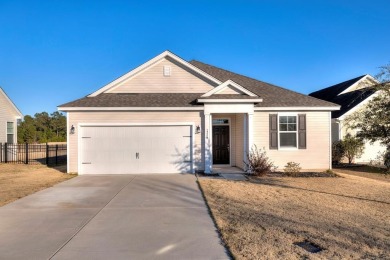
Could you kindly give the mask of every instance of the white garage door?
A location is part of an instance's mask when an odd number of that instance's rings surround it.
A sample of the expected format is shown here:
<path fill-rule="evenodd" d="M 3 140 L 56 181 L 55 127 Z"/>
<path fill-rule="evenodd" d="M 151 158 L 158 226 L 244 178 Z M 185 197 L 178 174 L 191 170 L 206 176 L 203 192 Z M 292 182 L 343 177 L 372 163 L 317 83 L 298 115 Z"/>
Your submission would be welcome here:
<path fill-rule="evenodd" d="M 178 173 L 191 172 L 191 126 L 81 126 L 80 153 L 80 174 L 123 174 L 140 173 L 145 174 L 149 173 L 153 174 L 158 173 Z"/>

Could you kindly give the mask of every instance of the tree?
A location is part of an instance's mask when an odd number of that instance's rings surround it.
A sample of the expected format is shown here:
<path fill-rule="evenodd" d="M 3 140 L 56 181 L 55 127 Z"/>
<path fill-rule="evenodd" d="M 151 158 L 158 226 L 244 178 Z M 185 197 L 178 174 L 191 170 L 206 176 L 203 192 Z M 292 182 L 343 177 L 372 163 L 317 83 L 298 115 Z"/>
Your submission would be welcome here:
<path fill-rule="evenodd" d="M 18 127 L 18 143 L 36 143 L 55 142 L 59 142 L 66 141 L 66 117 L 62 114 L 57 111 L 49 115 L 47 112 L 37 113 L 32 118 L 30 115 L 26 115 Z"/>
<path fill-rule="evenodd" d="M 355 137 L 348 133 L 345 137 L 341 142 L 342 148 L 344 152 L 344 156 L 348 159 L 348 163 L 351 164 L 355 158 L 359 158 L 362 154 L 364 150 L 364 144 L 362 140 L 362 139 Z"/>
<path fill-rule="evenodd" d="M 387 154 L 384 158 L 390 158 L 390 148 L 390 64 L 380 67 L 380 71 L 376 77 L 379 83 L 373 87 L 376 91 L 375 96 L 367 105 L 365 108 L 360 111 L 356 112 L 347 118 L 348 125 L 353 129 L 360 129 L 356 137 L 373 142 L 379 141 L 382 144 L 387 147 Z M 388 168 L 390 171 L 390 166 Z"/>

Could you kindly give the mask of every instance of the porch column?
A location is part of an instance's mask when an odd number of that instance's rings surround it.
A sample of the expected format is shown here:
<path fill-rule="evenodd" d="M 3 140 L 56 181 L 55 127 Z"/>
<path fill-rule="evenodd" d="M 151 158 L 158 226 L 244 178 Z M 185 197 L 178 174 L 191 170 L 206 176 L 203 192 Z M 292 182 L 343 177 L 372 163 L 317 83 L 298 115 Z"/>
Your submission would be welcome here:
<path fill-rule="evenodd" d="M 244 162 L 248 163 L 247 157 L 253 144 L 253 131 L 254 133 L 253 124 L 253 113 L 247 113 L 245 117 L 244 118 Z M 244 170 L 248 170 L 247 169 L 246 165 Z"/>
<path fill-rule="evenodd" d="M 205 114 L 205 131 L 204 135 L 205 141 L 205 169 L 204 169 L 206 174 L 211 174 L 212 172 L 212 118 L 211 114 Z"/>

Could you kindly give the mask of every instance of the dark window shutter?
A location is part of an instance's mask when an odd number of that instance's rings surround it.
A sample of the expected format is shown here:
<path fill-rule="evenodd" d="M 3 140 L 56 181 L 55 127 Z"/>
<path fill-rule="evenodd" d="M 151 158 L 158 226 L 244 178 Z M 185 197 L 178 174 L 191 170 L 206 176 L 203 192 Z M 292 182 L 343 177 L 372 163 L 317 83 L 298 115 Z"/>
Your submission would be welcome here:
<path fill-rule="evenodd" d="M 298 148 L 301 149 L 306 149 L 307 145 L 306 136 L 306 115 L 304 114 L 299 114 L 298 117 Z"/>
<path fill-rule="evenodd" d="M 278 115 L 276 114 L 270 114 L 269 117 L 270 122 L 269 124 L 270 148 L 271 149 L 278 149 Z"/>

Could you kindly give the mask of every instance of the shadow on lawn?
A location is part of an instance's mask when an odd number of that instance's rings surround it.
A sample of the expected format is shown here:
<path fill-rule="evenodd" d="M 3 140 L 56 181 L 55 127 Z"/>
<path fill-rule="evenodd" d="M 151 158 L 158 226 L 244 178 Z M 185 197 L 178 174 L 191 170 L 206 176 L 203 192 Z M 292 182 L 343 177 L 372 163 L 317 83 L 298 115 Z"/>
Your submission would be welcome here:
<path fill-rule="evenodd" d="M 272 179 L 266 179 L 262 180 L 258 179 L 253 179 L 249 182 L 256 184 L 274 186 L 291 189 L 313 192 L 317 193 L 330 195 L 342 197 L 346 198 L 357 199 L 359 200 L 372 202 L 381 203 L 385 204 L 390 205 L 390 203 L 389 202 L 376 200 L 359 197 L 352 196 L 335 193 L 328 192 L 316 190 L 290 186 L 283 184 L 283 182 L 278 180 Z"/>

